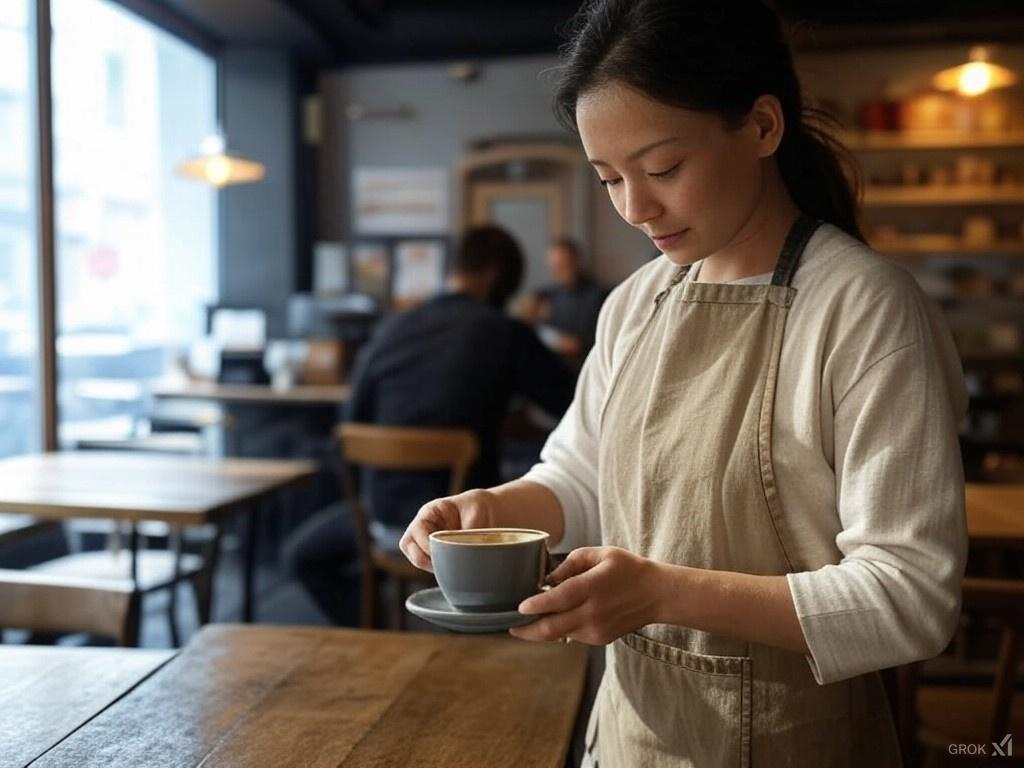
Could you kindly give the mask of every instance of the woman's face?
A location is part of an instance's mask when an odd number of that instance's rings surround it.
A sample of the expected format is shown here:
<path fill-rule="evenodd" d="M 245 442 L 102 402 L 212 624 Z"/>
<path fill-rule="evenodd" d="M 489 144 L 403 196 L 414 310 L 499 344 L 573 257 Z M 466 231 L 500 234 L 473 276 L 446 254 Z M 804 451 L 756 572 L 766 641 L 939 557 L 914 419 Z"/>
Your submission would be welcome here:
<path fill-rule="evenodd" d="M 622 84 L 613 83 L 584 94 L 577 103 L 576 118 L 584 149 L 621 217 L 651 237 L 657 248 L 678 265 L 690 264 L 718 251 L 743 238 L 744 225 L 751 219 L 765 183 L 759 127 L 750 120 L 737 130 L 728 132 L 717 115 L 664 105 Z"/>

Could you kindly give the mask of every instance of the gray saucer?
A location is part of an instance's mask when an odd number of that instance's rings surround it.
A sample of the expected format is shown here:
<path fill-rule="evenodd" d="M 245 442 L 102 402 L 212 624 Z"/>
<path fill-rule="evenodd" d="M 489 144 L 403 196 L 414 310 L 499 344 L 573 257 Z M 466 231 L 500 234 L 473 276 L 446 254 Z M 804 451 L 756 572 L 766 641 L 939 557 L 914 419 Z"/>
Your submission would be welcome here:
<path fill-rule="evenodd" d="M 470 633 L 487 633 L 502 632 L 512 627 L 526 624 L 535 620 L 538 616 L 521 614 L 516 611 L 492 612 L 466 612 L 453 608 L 444 597 L 439 587 L 434 587 L 415 592 L 406 599 L 405 606 L 408 611 L 419 618 L 455 632 Z"/>

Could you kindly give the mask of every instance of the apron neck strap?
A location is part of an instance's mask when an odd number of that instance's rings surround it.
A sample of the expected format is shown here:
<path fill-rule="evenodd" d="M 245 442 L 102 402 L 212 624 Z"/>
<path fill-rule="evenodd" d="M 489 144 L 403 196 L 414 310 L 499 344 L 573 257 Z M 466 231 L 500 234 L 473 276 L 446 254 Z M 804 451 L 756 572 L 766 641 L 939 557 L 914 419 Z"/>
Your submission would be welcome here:
<path fill-rule="evenodd" d="M 821 222 L 805 214 L 801 213 L 791 227 L 788 233 L 771 280 L 771 285 L 789 287 L 803 251 L 808 241 Z"/>

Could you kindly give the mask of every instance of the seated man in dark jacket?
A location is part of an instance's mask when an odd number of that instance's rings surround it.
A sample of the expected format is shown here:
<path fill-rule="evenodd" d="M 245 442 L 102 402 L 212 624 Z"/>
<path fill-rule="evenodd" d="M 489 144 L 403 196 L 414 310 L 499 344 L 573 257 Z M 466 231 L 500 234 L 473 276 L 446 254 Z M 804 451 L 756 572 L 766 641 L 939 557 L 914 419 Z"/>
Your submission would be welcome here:
<path fill-rule="evenodd" d="M 539 334 L 547 345 L 562 355 L 578 371 L 594 343 L 598 314 L 608 292 L 593 281 L 583 268 L 582 254 L 576 242 L 566 238 L 559 238 L 550 243 L 547 256 L 548 267 L 553 279 L 553 283 L 539 291 L 526 308 L 526 319 L 537 325 Z"/>
<path fill-rule="evenodd" d="M 532 329 L 502 312 L 507 301 L 518 288 L 523 272 L 523 258 L 517 243 L 503 230 L 491 225 L 467 231 L 455 255 L 444 293 L 414 308 L 383 320 L 359 355 L 353 372 L 347 418 L 351 421 L 395 426 L 464 427 L 475 431 L 481 450 L 467 477 L 467 488 L 499 484 L 499 433 L 513 397 L 524 397 L 557 419 L 565 410 L 572 398 L 573 377 L 565 363 L 541 344 Z M 314 517 L 293 534 L 286 546 L 286 560 L 324 611 L 338 623 L 354 615 L 350 606 L 339 605 L 339 574 L 355 552 L 348 516 L 332 509 Z M 423 503 L 448 493 L 449 478 L 447 472 L 364 472 L 364 494 L 372 511 L 372 532 L 379 545 L 397 550 L 399 537 Z"/>

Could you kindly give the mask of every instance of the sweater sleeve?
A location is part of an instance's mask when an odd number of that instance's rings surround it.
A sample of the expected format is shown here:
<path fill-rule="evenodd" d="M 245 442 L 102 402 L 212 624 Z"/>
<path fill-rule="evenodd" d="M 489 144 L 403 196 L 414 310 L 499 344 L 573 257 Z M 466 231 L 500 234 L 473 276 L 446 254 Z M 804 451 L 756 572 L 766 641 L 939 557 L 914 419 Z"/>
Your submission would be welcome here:
<path fill-rule="evenodd" d="M 836 404 L 834 419 L 835 463 L 837 503 L 842 529 L 835 539 L 843 559 L 817 570 L 787 575 L 795 606 L 810 651 L 809 662 L 817 683 L 825 684 L 875 670 L 931 657 L 944 650 L 956 627 L 960 605 L 960 583 L 964 572 L 967 545 L 962 470 L 956 427 L 965 407 L 961 381 L 953 380 L 940 364 L 940 356 L 926 337 L 894 349 L 868 366 Z"/>

